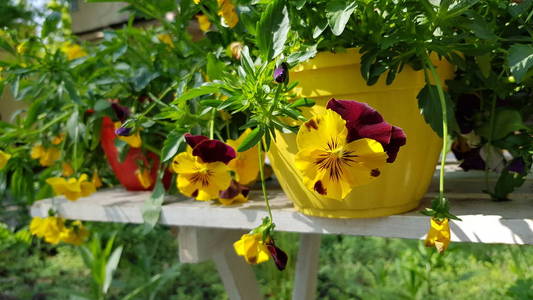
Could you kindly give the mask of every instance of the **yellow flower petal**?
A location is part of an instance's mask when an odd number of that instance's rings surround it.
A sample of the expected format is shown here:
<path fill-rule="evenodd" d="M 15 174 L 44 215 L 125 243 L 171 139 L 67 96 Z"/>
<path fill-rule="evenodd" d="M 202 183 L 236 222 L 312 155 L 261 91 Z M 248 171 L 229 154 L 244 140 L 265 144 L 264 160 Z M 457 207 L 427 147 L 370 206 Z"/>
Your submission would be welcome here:
<path fill-rule="evenodd" d="M 228 188 L 231 182 L 231 176 L 229 173 L 229 169 L 223 162 L 205 163 L 198 159 L 187 152 L 183 152 L 176 156 L 173 162 L 173 169 L 178 175 L 176 182 L 177 186 L 181 193 L 187 196 L 196 198 L 196 200 L 205 201 L 218 198 L 219 192 Z"/>
<path fill-rule="evenodd" d="M 12 156 L 12 155 L 1 150 L 0 151 L 0 170 L 4 168 L 7 163 Z"/>
<path fill-rule="evenodd" d="M 52 147 L 51 148 L 45 149 L 44 150 L 42 156 L 41 156 L 39 161 L 42 166 L 46 166 L 47 167 L 52 165 L 60 158 L 61 154 L 59 150 L 59 149 Z"/>
<path fill-rule="evenodd" d="M 244 185 L 250 184 L 254 182 L 258 177 L 259 169 L 259 157 L 257 145 L 243 152 L 237 152 L 236 158 L 232 160 L 228 163 L 228 167 L 235 172 L 235 180 Z M 227 140 L 227 144 L 236 149 L 252 131 L 249 127 L 241 135 L 237 140 Z"/>
<path fill-rule="evenodd" d="M 63 134 L 61 134 L 57 136 L 52 139 L 51 143 L 55 145 L 56 145 L 60 144 L 63 140 L 65 135 Z"/>
<path fill-rule="evenodd" d="M 29 230 L 30 228 L 30 232 L 32 235 L 36 235 L 38 237 L 43 237 L 45 233 L 43 225 L 44 219 L 40 217 L 33 217 L 30 223 Z"/>
<path fill-rule="evenodd" d="M 201 14 L 197 14 L 196 17 L 197 20 L 199 25 L 200 30 L 204 31 L 202 32 L 207 32 L 210 28 L 211 27 L 211 23 L 209 20 L 208 16 Z"/>
<path fill-rule="evenodd" d="M 73 60 L 87 55 L 87 53 L 81 46 L 77 44 L 73 44 L 69 42 L 65 43 L 64 43 L 61 49 L 67 56 L 68 60 Z"/>
<path fill-rule="evenodd" d="M 137 178 L 143 187 L 144 188 L 149 188 L 152 184 L 152 180 L 151 175 L 148 169 L 143 169 L 142 171 L 138 169 L 138 170 L 135 171 L 135 174 Z"/>
<path fill-rule="evenodd" d="M 94 172 L 94 173 L 91 181 L 96 189 L 104 185 L 103 184 L 99 176 L 97 171 Z"/>
<path fill-rule="evenodd" d="M 235 251 L 239 256 L 243 256 L 247 263 L 252 264 L 258 264 L 269 260 L 270 256 L 267 248 L 264 244 L 262 240 L 262 233 L 256 233 L 254 234 L 245 234 L 241 236 L 240 240 L 236 241 L 233 246 Z"/>
<path fill-rule="evenodd" d="M 175 156 L 172 163 L 172 170 L 176 173 L 186 174 L 189 173 L 193 173 L 197 172 L 197 159 L 189 152 L 182 152 Z"/>
<path fill-rule="evenodd" d="M 449 219 L 444 219 L 440 221 L 434 218 L 431 218 L 429 231 L 425 241 L 425 247 L 435 247 L 439 253 L 443 252 L 448 248 L 450 241 L 450 236 Z"/>
<path fill-rule="evenodd" d="M 32 147 L 30 155 L 32 159 L 37 159 L 43 156 L 45 152 L 45 148 L 41 145 L 36 145 Z"/>
<path fill-rule="evenodd" d="M 306 148 L 320 149 L 324 144 L 331 143 L 337 143 L 335 144 L 345 143 L 347 136 L 346 122 L 338 114 L 333 111 L 328 109 L 323 115 L 313 117 L 303 124 L 300 128 L 297 135 L 297 144 L 299 149 L 302 150 Z"/>
<path fill-rule="evenodd" d="M 174 45 L 171 36 L 168 34 L 164 33 L 162 34 L 158 34 L 157 37 L 159 41 L 171 47 L 175 46 Z"/>
<path fill-rule="evenodd" d="M 135 148 L 140 148 L 142 144 L 142 142 L 139 131 L 129 136 L 118 136 L 118 139 L 123 141 L 127 143 L 130 147 Z"/>
<path fill-rule="evenodd" d="M 73 175 L 74 173 L 74 171 L 72 167 L 69 163 L 64 162 L 62 165 L 62 175 L 65 177 L 69 177 Z"/>

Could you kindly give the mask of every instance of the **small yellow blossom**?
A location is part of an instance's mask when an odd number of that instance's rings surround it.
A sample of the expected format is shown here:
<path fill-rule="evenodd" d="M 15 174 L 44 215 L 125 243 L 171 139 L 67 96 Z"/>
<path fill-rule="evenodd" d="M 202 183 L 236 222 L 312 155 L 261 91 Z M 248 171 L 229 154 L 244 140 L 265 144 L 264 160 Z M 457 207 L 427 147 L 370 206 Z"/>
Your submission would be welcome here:
<path fill-rule="evenodd" d="M 198 20 L 199 27 L 203 32 L 207 32 L 210 28 L 211 27 L 211 23 L 209 20 L 208 16 L 207 16 L 203 14 L 197 14 L 196 16 L 197 22 Z"/>
<path fill-rule="evenodd" d="M 69 227 L 65 227 L 60 233 L 60 239 L 62 242 L 78 246 L 84 243 L 87 238 L 89 234 L 89 232 L 82 224 L 80 220 L 72 222 Z"/>
<path fill-rule="evenodd" d="M 51 142 L 53 145 L 57 145 L 61 143 L 64 140 L 65 134 L 61 133 L 63 134 L 59 134 L 59 135 L 54 137 Z"/>
<path fill-rule="evenodd" d="M 425 247 L 435 247 L 440 254 L 447 249 L 450 242 L 450 235 L 449 220 L 446 218 L 441 221 L 434 218 L 431 218 L 429 231 L 425 241 Z"/>
<path fill-rule="evenodd" d="M 127 143 L 130 147 L 135 148 L 140 148 L 142 144 L 142 142 L 139 131 L 136 132 L 128 136 L 117 136 L 118 139 L 122 141 Z M 121 127 L 121 122 L 116 122 L 114 123 L 115 129 L 117 129 Z"/>
<path fill-rule="evenodd" d="M 236 158 L 230 161 L 228 165 L 231 170 L 235 172 L 235 178 L 237 182 L 244 185 L 251 184 L 257 179 L 259 171 L 259 160 L 258 147 L 257 145 L 243 152 L 237 152 Z M 246 138 L 252 131 L 249 127 L 241 135 L 237 140 L 227 140 L 227 144 L 236 149 L 239 147 L 239 146 Z"/>
<path fill-rule="evenodd" d="M 267 247 L 262 240 L 262 233 L 250 233 L 242 235 L 238 241 L 233 244 L 235 252 L 240 256 L 243 256 L 247 263 L 252 264 L 259 264 L 268 261 L 270 257 L 269 252 Z"/>
<path fill-rule="evenodd" d="M 152 178 L 149 170 L 147 169 L 139 170 L 138 168 L 135 172 L 135 174 L 136 176 L 143 188 L 149 188 L 152 184 Z"/>
<path fill-rule="evenodd" d="M 95 171 L 92 177 L 92 179 L 91 181 L 96 189 L 97 189 L 103 186 L 103 184 L 99 175 L 97 171 Z"/>
<path fill-rule="evenodd" d="M 30 155 L 33 159 L 39 159 L 39 163 L 43 166 L 47 167 L 53 165 L 55 161 L 56 161 L 60 158 L 61 154 L 59 150 L 60 149 L 54 148 L 56 147 L 46 148 L 41 145 L 37 145 L 33 147 L 32 148 Z"/>
<path fill-rule="evenodd" d="M 50 216 L 45 218 L 35 217 L 32 220 L 30 224 L 30 232 L 40 238 L 44 238 L 47 243 L 54 244 L 58 244 L 61 239 L 61 233 L 64 229 L 64 221 L 62 218 L 54 216 Z"/>
<path fill-rule="evenodd" d="M 200 0 L 194 0 L 192 1 L 196 4 L 198 4 L 202 1 Z"/>
<path fill-rule="evenodd" d="M 174 46 L 171 36 L 169 34 L 163 33 L 165 34 L 158 34 L 157 37 L 159 41 L 171 47 L 175 47 Z"/>
<path fill-rule="evenodd" d="M 62 176 L 67 177 L 69 177 L 73 175 L 74 173 L 74 171 L 72 167 L 69 163 L 65 162 L 63 162 L 62 167 Z"/>
<path fill-rule="evenodd" d="M 23 54 L 27 51 L 28 47 L 28 41 L 25 41 L 23 42 L 16 47 L 16 52 L 19 54 Z"/>
<path fill-rule="evenodd" d="M 222 23 L 228 27 L 232 28 L 236 26 L 239 20 L 238 16 L 236 12 L 235 7 L 231 0 L 217 0 L 219 9 L 218 14 L 218 15 L 222 17 Z"/>
<path fill-rule="evenodd" d="M 64 43 L 61 49 L 67 56 L 68 60 L 73 60 L 87 55 L 87 53 L 81 46 L 77 44 L 73 44 L 69 42 L 65 43 Z"/>
<path fill-rule="evenodd" d="M 62 177 L 57 177 L 49 178 L 45 181 L 51 185 L 56 195 L 64 195 L 69 201 L 74 201 L 81 197 L 85 197 L 90 195 L 96 191 L 94 184 L 88 180 L 88 176 L 86 174 L 82 174 L 79 179 L 73 178 L 66 179 Z"/>
<path fill-rule="evenodd" d="M 12 155 L 1 150 L 0 151 L 0 170 L 4 168 L 7 163 L 12 156 Z"/>

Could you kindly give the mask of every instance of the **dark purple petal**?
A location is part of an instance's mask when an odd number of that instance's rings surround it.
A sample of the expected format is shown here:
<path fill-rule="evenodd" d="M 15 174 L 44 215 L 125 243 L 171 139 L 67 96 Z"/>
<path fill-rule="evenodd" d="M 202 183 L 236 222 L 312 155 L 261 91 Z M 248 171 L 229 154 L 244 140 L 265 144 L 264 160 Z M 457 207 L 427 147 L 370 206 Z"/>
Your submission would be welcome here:
<path fill-rule="evenodd" d="M 112 103 L 111 106 L 117 118 L 122 122 L 124 122 L 130 115 L 130 111 L 128 107 L 120 105 L 121 104 L 116 103 Z"/>
<path fill-rule="evenodd" d="M 234 149 L 230 146 L 220 141 L 207 139 L 197 144 L 193 149 L 193 156 L 199 156 L 205 163 L 218 162 L 222 162 L 226 164 L 230 161 L 236 157 L 236 153 Z"/>
<path fill-rule="evenodd" d="M 507 170 L 521 174 L 525 174 L 525 165 L 524 161 L 521 157 L 517 157 L 516 159 L 515 157 L 507 167 Z"/>
<path fill-rule="evenodd" d="M 288 82 L 289 77 L 289 73 L 288 66 L 285 62 L 283 62 L 274 70 L 274 74 L 273 76 L 275 81 L 279 83 L 283 83 Z"/>
<path fill-rule="evenodd" d="M 225 190 L 220 192 L 219 194 L 219 198 L 226 199 L 231 199 L 241 194 L 245 197 L 247 197 L 249 193 L 249 188 L 246 186 L 239 184 L 237 181 L 233 180 L 232 181 L 229 187 Z"/>
<path fill-rule="evenodd" d="M 283 271 L 286 267 L 288 259 L 288 255 L 282 250 L 276 246 L 273 239 L 270 240 L 270 241 L 266 243 L 267 249 L 269 250 L 270 254 L 273 259 L 278 270 Z"/>
<path fill-rule="evenodd" d="M 459 165 L 464 171 L 473 170 L 484 170 L 485 168 L 485 162 L 481 156 L 480 153 L 480 149 L 482 148 L 475 148 L 463 153 L 462 154 L 463 162 Z"/>
<path fill-rule="evenodd" d="M 379 142 L 383 145 L 389 144 L 391 137 L 392 127 L 393 126 L 385 122 L 382 122 L 374 124 L 366 125 L 360 123 L 356 122 L 347 122 L 346 125 L 349 131 L 348 134 L 347 141 L 352 141 L 363 138 L 370 138 L 375 140 Z"/>
<path fill-rule="evenodd" d="M 131 132 L 131 128 L 123 127 L 121 127 L 115 130 L 115 134 L 119 136 L 129 136 Z"/>
<path fill-rule="evenodd" d="M 198 145 L 199 143 L 209 139 L 208 137 L 200 135 L 192 135 L 188 133 L 187 132 L 184 136 L 186 141 L 188 145 L 192 148 L 196 147 L 197 143 Z"/>
<path fill-rule="evenodd" d="M 396 158 L 399 151 L 400 147 L 406 144 L 406 136 L 404 132 L 400 127 L 394 126 L 392 128 L 392 132 L 390 142 L 389 144 L 383 145 L 385 151 L 388 155 L 387 162 L 390 163 L 394 162 Z"/>
<path fill-rule="evenodd" d="M 472 131 L 474 128 L 474 115 L 479 111 L 481 103 L 480 99 L 478 96 L 471 94 L 464 94 L 458 97 L 455 112 L 456 119 L 460 129 L 461 133 L 465 134 Z"/>

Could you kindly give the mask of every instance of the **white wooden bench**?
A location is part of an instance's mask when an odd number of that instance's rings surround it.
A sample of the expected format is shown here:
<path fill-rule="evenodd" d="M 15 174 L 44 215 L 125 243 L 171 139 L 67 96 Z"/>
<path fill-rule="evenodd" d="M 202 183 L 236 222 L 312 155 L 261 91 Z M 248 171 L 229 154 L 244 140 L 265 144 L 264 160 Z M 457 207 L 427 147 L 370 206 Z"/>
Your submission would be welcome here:
<path fill-rule="evenodd" d="M 242 234 L 259 225 L 267 214 L 259 191 L 252 191 L 250 202 L 240 205 L 226 207 L 208 202 L 203 202 L 168 196 L 162 208 L 160 223 L 178 227 L 179 253 L 180 262 L 195 263 L 210 259 L 214 261 L 230 299 L 241 299 L 245 300 L 262 299 L 254 274 L 250 266 L 234 253 L 232 245 Z M 280 189 L 270 189 L 269 194 L 277 231 L 297 232 L 301 234 L 299 251 L 297 258 L 293 299 L 315 299 L 319 249 L 321 234 L 334 234 L 389 237 L 415 239 L 424 239 L 429 226 L 429 218 L 415 210 L 404 214 L 372 219 L 331 219 L 311 217 L 298 213 Z M 451 221 L 452 241 L 459 242 L 519 244 L 533 244 L 533 180 L 528 180 L 521 189 L 514 193 L 511 202 L 492 202 L 485 193 L 480 193 L 484 185 L 482 173 L 457 173 L 447 175 L 447 195 L 451 202 L 453 213 L 460 217 L 462 221 Z M 91 221 L 130 223 L 143 223 L 141 208 L 150 192 L 131 192 L 120 189 L 110 189 L 101 191 L 72 203 L 60 197 L 38 201 L 31 208 L 31 216 L 46 216 L 53 203 L 63 218 Z M 420 207 L 427 207 L 435 192 L 429 192 Z"/>

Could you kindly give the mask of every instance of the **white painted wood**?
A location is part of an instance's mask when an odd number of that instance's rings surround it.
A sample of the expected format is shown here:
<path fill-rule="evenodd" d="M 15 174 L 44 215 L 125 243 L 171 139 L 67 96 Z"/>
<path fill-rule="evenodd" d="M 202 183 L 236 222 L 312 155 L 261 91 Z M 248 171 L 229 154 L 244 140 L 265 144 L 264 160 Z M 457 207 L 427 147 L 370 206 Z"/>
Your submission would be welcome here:
<path fill-rule="evenodd" d="M 247 264 L 243 258 L 238 256 L 234 251 L 232 247 L 226 247 L 225 249 L 214 253 L 213 258 L 218 272 L 222 280 L 229 299 L 234 300 L 258 300 L 263 299 L 253 271 L 250 265 Z"/>
<path fill-rule="evenodd" d="M 237 241 L 244 232 L 238 230 L 234 230 L 210 228 L 202 228 L 185 226 L 179 228 L 178 241 L 179 250 L 178 250 L 180 261 L 183 263 L 199 263 L 211 259 L 215 253 L 221 251 L 221 249 L 232 248 L 233 242 Z"/>
<path fill-rule="evenodd" d="M 321 235 L 317 234 L 301 234 L 299 248 L 297 258 L 295 274 L 295 280 L 292 295 L 292 300 L 312 300 L 316 299 L 317 276 L 319 263 L 319 254 L 321 238 Z"/>

